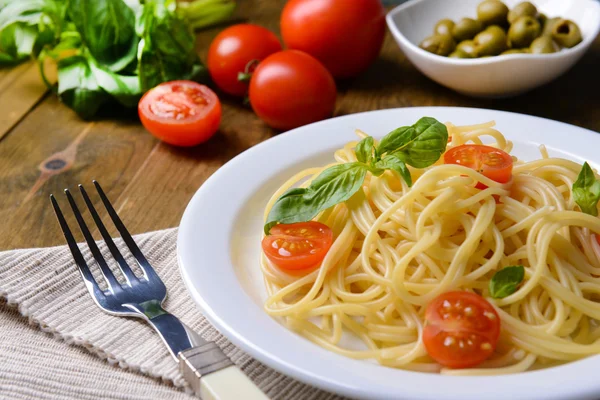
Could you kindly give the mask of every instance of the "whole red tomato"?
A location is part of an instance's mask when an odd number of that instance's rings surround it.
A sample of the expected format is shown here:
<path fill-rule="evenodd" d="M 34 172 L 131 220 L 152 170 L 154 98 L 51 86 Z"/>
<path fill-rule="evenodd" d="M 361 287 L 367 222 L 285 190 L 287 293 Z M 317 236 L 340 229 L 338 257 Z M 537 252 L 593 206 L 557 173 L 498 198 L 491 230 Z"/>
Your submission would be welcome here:
<path fill-rule="evenodd" d="M 355 76 L 367 68 L 379 54 L 383 42 L 385 31 L 385 11 L 380 0 L 289 0 L 284 9 L 280 21 L 282 34 L 284 42 L 288 48 L 301 50 L 310 54 L 318 59 L 325 65 L 335 78 L 346 78 Z"/>
<path fill-rule="evenodd" d="M 258 66 L 254 72 L 250 82 L 249 99 L 254 112 L 269 125 L 274 128 L 281 130 L 286 130 L 327 118 L 333 113 L 335 107 L 336 93 L 336 87 L 332 76 L 320 62 L 306 53 L 295 50 L 286 50 L 271 55 L 263 60 Z"/>
<path fill-rule="evenodd" d="M 249 62 L 253 60 L 261 60 L 271 54 L 281 50 L 281 45 L 277 37 L 270 31 L 260 26 L 249 24 L 239 24 L 229 27 L 218 34 L 211 44 L 208 53 L 207 65 L 212 79 L 220 89 L 229 94 L 242 97 L 247 94 L 248 86 L 247 82 L 239 81 L 238 74 L 244 71 Z"/>

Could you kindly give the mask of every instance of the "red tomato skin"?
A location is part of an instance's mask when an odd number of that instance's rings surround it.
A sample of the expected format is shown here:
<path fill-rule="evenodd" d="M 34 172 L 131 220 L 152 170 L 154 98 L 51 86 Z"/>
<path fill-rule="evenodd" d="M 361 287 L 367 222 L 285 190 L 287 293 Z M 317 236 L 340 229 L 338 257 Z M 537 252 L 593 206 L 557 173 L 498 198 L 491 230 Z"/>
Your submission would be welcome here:
<path fill-rule="evenodd" d="M 380 0 L 290 0 L 284 8 L 281 17 L 281 31 L 284 42 L 288 48 L 304 51 L 312 55 L 318 59 L 325 65 L 335 78 L 348 78 L 353 77 L 364 71 L 377 57 L 381 49 L 385 34 L 385 10 Z"/>
<path fill-rule="evenodd" d="M 145 93 L 138 104 L 138 114 L 143 125 L 149 132 L 160 140 L 175 146 L 186 147 L 196 146 L 208 140 L 215 134 L 219 127 L 222 111 L 221 104 L 215 93 L 207 87 L 191 81 L 173 81 L 163 83 Z M 199 110 L 194 116 L 180 120 L 158 116 L 153 113 L 150 109 L 152 102 L 156 100 L 161 91 L 167 90 L 174 85 L 186 85 L 201 91 L 207 102 L 207 107 Z"/>
<path fill-rule="evenodd" d="M 255 113 L 271 127 L 283 131 L 291 129 L 330 117 L 335 109 L 336 87 L 334 79 L 324 66 L 312 56 L 296 50 L 286 50 L 271 55 L 262 61 L 255 70 L 250 82 L 249 97 L 251 105 Z"/>
<path fill-rule="evenodd" d="M 292 274 L 308 272 L 315 269 L 323 260 L 333 243 L 333 232 L 328 226 L 318 222 L 312 221 L 289 224 L 280 224 L 272 228 L 269 235 L 264 237 L 262 241 L 262 248 L 265 255 L 271 262 L 280 269 Z M 287 246 L 287 254 L 279 254 L 279 247 L 275 243 L 282 245 L 284 241 L 297 247 L 293 250 Z"/>
<path fill-rule="evenodd" d="M 465 368 L 474 367 L 489 358 L 496 347 L 500 332 L 500 318 L 493 306 L 478 294 L 462 291 L 453 291 L 444 293 L 433 299 L 427 307 L 425 315 L 426 323 L 423 333 L 423 343 L 429 355 L 439 363 L 449 368 Z M 451 346 L 444 343 L 447 337 L 453 338 Z M 471 314 L 467 315 L 465 311 L 465 307 L 471 307 Z M 465 348 L 459 347 L 460 340 L 465 344 Z M 446 302 L 450 308 L 445 308 Z M 480 347 L 485 343 L 487 347 Z M 459 302 L 462 306 L 458 307 Z"/>
<path fill-rule="evenodd" d="M 282 49 L 279 39 L 269 30 L 261 26 L 250 24 L 239 24 L 230 27 L 219 33 L 212 42 L 208 51 L 207 64 L 211 77 L 217 86 L 224 92 L 231 95 L 241 97 L 245 96 L 248 90 L 248 83 L 238 81 L 238 72 L 244 72 L 248 63 L 253 60 L 262 60 L 268 56 Z"/>

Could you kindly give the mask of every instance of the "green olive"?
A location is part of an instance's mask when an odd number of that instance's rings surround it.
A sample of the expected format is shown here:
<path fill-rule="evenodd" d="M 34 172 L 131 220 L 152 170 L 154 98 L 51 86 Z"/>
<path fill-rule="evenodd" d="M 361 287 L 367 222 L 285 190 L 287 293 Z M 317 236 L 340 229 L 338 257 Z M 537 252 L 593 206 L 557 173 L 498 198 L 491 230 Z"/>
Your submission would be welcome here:
<path fill-rule="evenodd" d="M 443 19 L 439 21 L 435 24 L 434 30 L 434 34 L 447 35 L 452 35 L 452 31 L 455 25 L 455 24 L 452 20 L 448 19 Z"/>
<path fill-rule="evenodd" d="M 515 22 L 519 17 L 526 16 L 537 17 L 537 8 L 530 2 L 526 1 L 516 5 L 513 9 L 509 11 L 508 16 L 508 22 L 511 24 Z"/>
<path fill-rule="evenodd" d="M 515 21 L 510 27 L 508 33 L 508 40 L 512 47 L 517 48 L 521 48 L 528 47 L 533 41 L 536 38 L 541 34 L 541 27 L 536 18 L 529 16 L 522 16 Z"/>
<path fill-rule="evenodd" d="M 543 26 L 542 35 L 545 36 L 547 35 L 550 36 L 552 35 L 552 31 L 556 23 L 562 19 L 558 18 L 551 18 L 546 20 Z"/>
<path fill-rule="evenodd" d="M 559 49 L 558 45 L 556 44 L 550 36 L 542 36 L 537 38 L 531 43 L 530 47 L 531 53 L 536 54 L 543 54 L 554 53 L 558 51 Z"/>
<path fill-rule="evenodd" d="M 537 16 L 537 18 L 539 22 L 542 27 L 543 28 L 544 28 L 546 23 L 548 19 L 546 15 L 542 13 L 539 13 Z"/>
<path fill-rule="evenodd" d="M 476 35 L 473 40 L 477 54 L 481 57 L 491 55 L 498 55 L 507 49 L 507 37 L 505 31 L 498 26 L 493 25 Z"/>
<path fill-rule="evenodd" d="M 483 25 L 480 21 L 469 18 L 463 18 L 456 23 L 452 30 L 452 35 L 457 42 L 460 42 L 464 40 L 472 39 L 475 35 L 483 30 Z"/>
<path fill-rule="evenodd" d="M 448 35 L 432 35 L 421 42 L 419 46 L 423 49 L 434 54 L 445 56 L 449 55 L 455 49 L 456 45 L 452 37 Z"/>
<path fill-rule="evenodd" d="M 582 36 L 579 27 L 572 21 L 564 19 L 560 19 L 553 27 L 552 32 L 552 38 L 561 46 L 569 48 L 573 47 L 578 44 L 582 41 Z"/>
<path fill-rule="evenodd" d="M 456 51 L 459 51 L 465 54 L 470 58 L 477 58 L 479 55 L 476 48 L 475 44 L 473 40 L 467 40 L 460 42 L 456 47 Z"/>
<path fill-rule="evenodd" d="M 503 26 L 507 25 L 507 17 L 509 10 L 507 6 L 501 1 L 497 0 L 485 0 L 478 5 L 477 10 L 477 16 L 480 21 L 486 26 L 495 25 Z"/>
<path fill-rule="evenodd" d="M 451 58 L 460 58 L 464 59 L 469 58 L 474 58 L 470 56 L 470 55 L 463 51 L 458 49 L 457 49 L 451 53 L 448 57 Z"/>
<path fill-rule="evenodd" d="M 528 49 L 510 49 L 501 53 L 501 55 L 518 54 L 524 54 L 529 53 Z"/>

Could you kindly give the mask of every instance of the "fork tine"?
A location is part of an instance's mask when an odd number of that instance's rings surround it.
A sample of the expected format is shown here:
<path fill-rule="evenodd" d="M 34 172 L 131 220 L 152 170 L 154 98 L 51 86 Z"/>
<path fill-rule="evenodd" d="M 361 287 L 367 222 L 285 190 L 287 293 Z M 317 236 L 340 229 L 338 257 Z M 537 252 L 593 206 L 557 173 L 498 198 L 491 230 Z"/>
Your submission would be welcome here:
<path fill-rule="evenodd" d="M 104 296 L 100 288 L 89 269 L 81 252 L 64 217 L 62 212 L 54 196 L 51 193 L 50 198 L 56 216 L 69 248 L 86 286 L 94 298 L 101 298 Z"/>
<path fill-rule="evenodd" d="M 122 272 L 126 279 L 129 286 L 131 286 L 131 282 L 137 281 L 137 278 L 123 257 L 99 216 L 95 208 L 83 186 L 79 184 L 79 188 L 86 204 L 99 230 L 111 253 L 118 263 Z"/>
<path fill-rule="evenodd" d="M 87 226 L 73 198 L 68 189 L 65 189 L 65 193 L 81 230 L 90 249 L 95 259 L 99 266 L 108 286 L 109 290 L 113 293 L 120 291 L 120 284 L 115 277 L 113 273 L 108 266 Z"/>
<path fill-rule="evenodd" d="M 133 239 L 110 202 L 99 184 L 96 180 L 92 180 L 110 216 L 127 246 L 136 259 L 147 280 L 153 279 L 162 282 Z"/>

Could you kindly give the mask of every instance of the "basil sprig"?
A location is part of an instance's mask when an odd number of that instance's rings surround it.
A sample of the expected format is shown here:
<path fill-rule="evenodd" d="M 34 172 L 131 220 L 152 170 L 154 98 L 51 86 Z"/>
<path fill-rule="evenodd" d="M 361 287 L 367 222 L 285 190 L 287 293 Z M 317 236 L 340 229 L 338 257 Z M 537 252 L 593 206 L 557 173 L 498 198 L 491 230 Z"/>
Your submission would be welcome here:
<path fill-rule="evenodd" d="M 448 134 L 445 125 L 430 117 L 423 117 L 413 125 L 396 129 L 384 137 L 376 147 L 373 137 L 366 137 L 358 143 L 355 150 L 358 161 L 336 165 L 326 169 L 305 188 L 292 188 L 279 197 L 270 211 L 264 226 L 265 234 L 269 234 L 270 228 L 279 223 L 286 224 L 311 220 L 324 210 L 347 200 L 360 189 L 368 172 L 378 177 L 387 170 L 395 171 L 411 186 L 412 180 L 407 164 L 416 168 L 425 168 L 435 163 L 446 149 Z"/>
<path fill-rule="evenodd" d="M 519 285 L 524 280 L 524 267 L 519 265 L 520 266 L 510 266 L 506 267 L 501 270 L 496 272 L 489 283 L 489 289 L 491 297 L 496 298 L 503 298 L 508 296 L 516 291 Z"/>
<path fill-rule="evenodd" d="M 597 205 L 600 199 L 600 183 L 597 179 L 593 171 L 587 162 L 585 162 L 577 178 L 572 187 L 572 192 L 574 200 L 579 206 L 583 212 L 594 216 L 598 215 Z"/>

